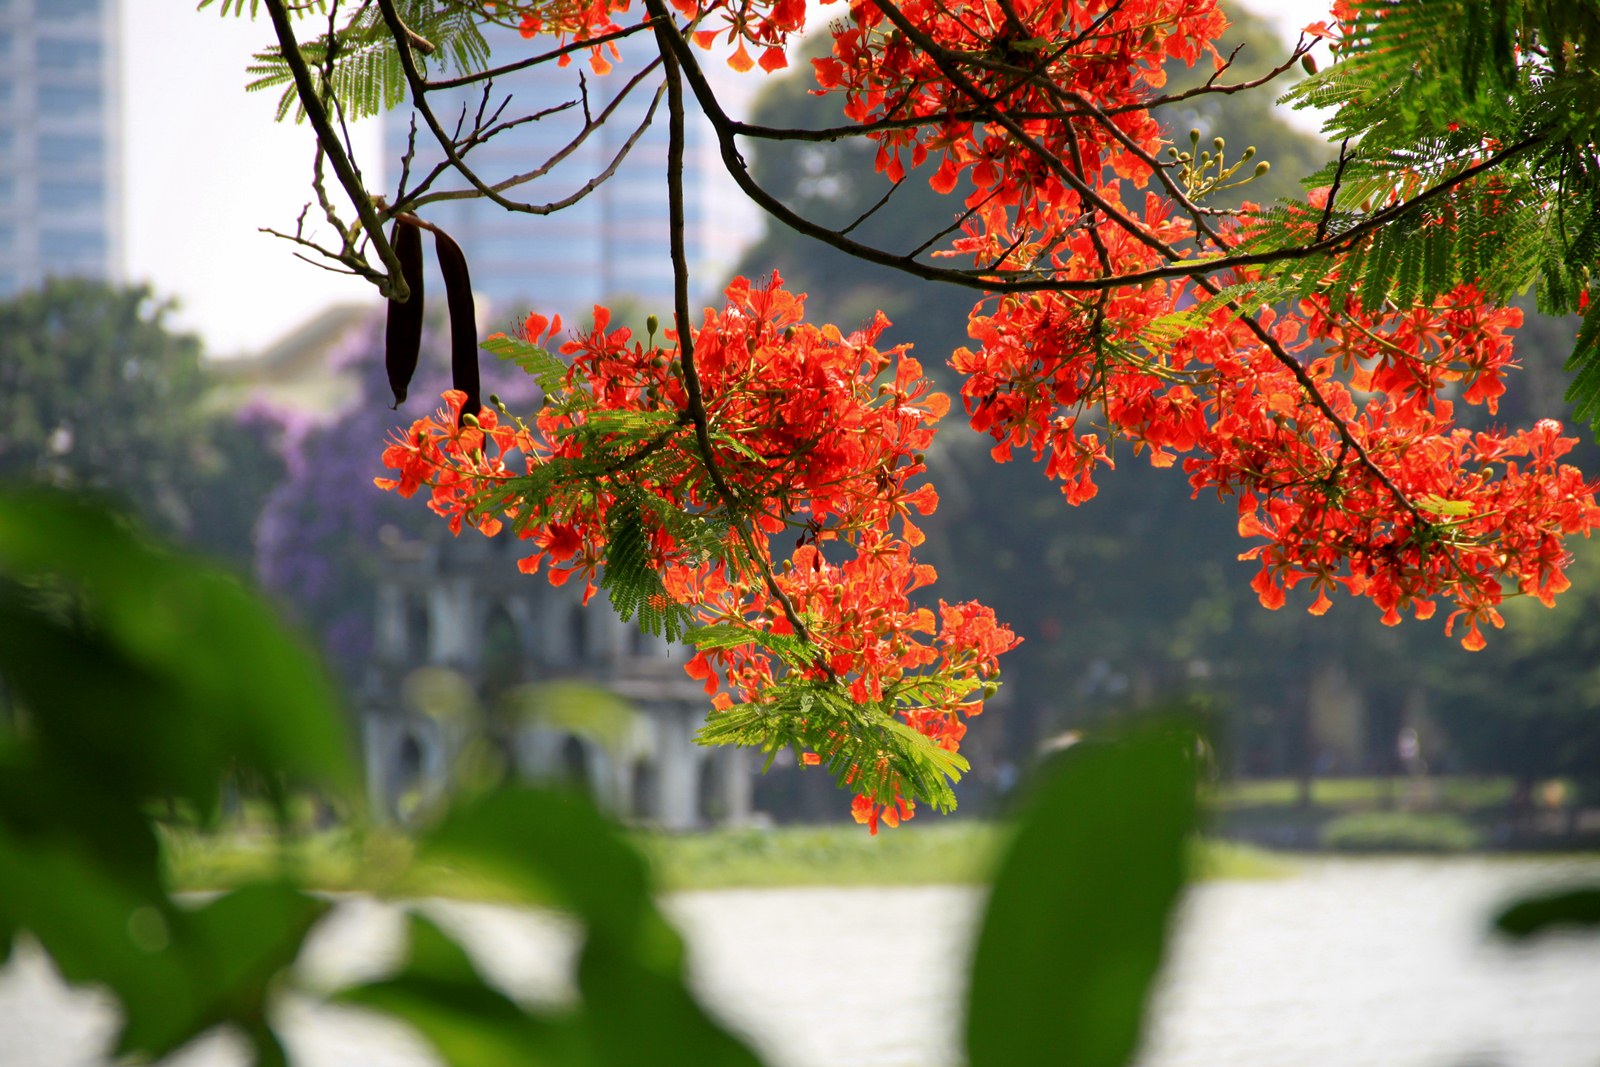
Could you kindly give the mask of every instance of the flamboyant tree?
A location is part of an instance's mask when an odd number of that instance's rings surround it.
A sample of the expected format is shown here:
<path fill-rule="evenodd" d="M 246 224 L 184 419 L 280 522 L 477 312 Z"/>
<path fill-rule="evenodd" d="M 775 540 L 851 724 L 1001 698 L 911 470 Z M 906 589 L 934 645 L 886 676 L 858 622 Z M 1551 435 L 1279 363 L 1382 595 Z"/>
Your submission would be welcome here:
<path fill-rule="evenodd" d="M 390 301 L 389 372 L 400 399 L 417 360 L 423 230 L 434 231 L 452 315 L 456 389 L 388 444 L 386 488 L 418 493 L 452 525 L 528 540 L 523 570 L 606 590 L 622 615 L 699 647 L 689 666 L 715 704 L 702 739 L 797 751 L 853 791 L 860 821 L 898 823 L 919 799 L 948 808 L 965 718 L 981 711 L 1013 634 L 977 603 L 918 605 L 935 574 L 912 556 L 938 495 L 920 477 L 935 424 L 951 407 L 879 317 L 853 332 L 805 321 L 803 299 L 773 277 L 732 282 L 723 306 L 693 315 L 682 236 L 684 127 L 690 96 L 713 125 L 729 174 L 773 219 L 860 258 L 971 292 L 970 344 L 949 355 L 970 425 L 991 437 L 996 461 L 1031 452 L 1073 505 L 1089 501 L 1120 450 L 1181 471 L 1194 490 L 1233 500 L 1262 605 L 1281 607 L 1286 589 L 1309 582 L 1320 615 L 1339 591 L 1373 600 L 1388 624 L 1445 610 L 1444 629 L 1477 649 L 1508 595 L 1550 600 L 1566 587 L 1564 538 L 1600 524 L 1594 484 L 1561 459 L 1574 444 L 1557 423 L 1474 433 L 1455 425 L 1456 403 L 1495 408 L 1513 364 L 1511 297 L 1535 282 L 1545 310 L 1586 311 L 1600 233 L 1596 152 L 1600 3 L 1541 0 L 1341 0 L 1267 76 L 1237 81 L 1214 43 L 1227 23 L 1215 0 L 858 0 L 829 9 L 832 51 L 813 63 L 818 92 L 838 99 L 840 123 L 823 129 L 768 129 L 727 114 L 701 64 L 776 71 L 813 10 L 793 0 L 387 0 L 266 3 L 280 46 L 264 58 L 263 82 L 283 81 L 316 132 L 315 194 L 336 243 L 296 230 L 289 238 L 374 283 Z M 666 191 L 677 299 L 640 337 L 597 308 L 592 325 L 569 333 L 534 308 L 517 336 L 495 335 L 483 347 L 528 369 L 545 395 L 538 413 L 517 414 L 479 396 L 466 252 L 428 220 L 431 204 L 466 196 L 541 215 L 567 207 L 615 172 L 618 156 L 575 193 L 548 201 L 522 198 L 636 94 L 655 94 L 643 120 L 669 126 Z M 867 138 L 889 202 L 914 166 L 932 165 L 932 190 L 950 198 L 950 224 L 890 246 L 800 215 L 753 179 L 741 151 L 749 142 Z M 1262 91 L 1298 63 L 1313 72 L 1291 92 L 1297 102 L 1331 108 L 1337 156 L 1296 201 L 1226 208 L 1216 198 L 1269 166 L 1222 138 L 1170 137 L 1150 108 L 1208 94 Z M 505 72 L 544 63 L 572 65 L 582 118 L 570 144 L 512 176 L 479 173 L 470 151 L 549 109 L 515 113 L 490 87 Z M 341 123 L 406 99 L 442 162 L 413 172 L 408 151 L 397 187 L 384 196 L 367 189 Z M 1600 404 L 1600 314 L 1589 314 L 1573 357 L 1574 397 L 1586 413 Z M 605 108 L 592 107 L 583 71 L 604 76 L 626 49 L 642 58 Z M 491 22 L 522 29 L 526 54 L 491 57 L 480 28 Z M 477 114 L 439 115 L 429 94 L 481 84 Z M 1166 94 L 1165 63 L 1209 65 L 1200 86 Z M 328 192 L 330 170 L 350 203 Z"/>

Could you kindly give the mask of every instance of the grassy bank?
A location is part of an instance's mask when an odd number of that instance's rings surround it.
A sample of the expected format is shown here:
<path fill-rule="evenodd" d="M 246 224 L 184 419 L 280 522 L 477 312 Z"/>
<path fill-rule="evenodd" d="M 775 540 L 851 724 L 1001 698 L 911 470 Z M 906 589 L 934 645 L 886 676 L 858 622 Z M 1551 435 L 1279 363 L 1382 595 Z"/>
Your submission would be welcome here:
<path fill-rule="evenodd" d="M 1600 809 L 1572 807 L 1583 797 L 1571 781 L 1549 779 L 1519 797 L 1515 781 L 1507 777 L 1429 776 L 1421 777 L 1318 779 L 1304 795 L 1299 782 L 1284 779 L 1224 782 L 1211 789 L 1207 800 L 1213 814 L 1212 831 L 1220 836 L 1290 850 L 1444 853 L 1472 851 L 1592 851 L 1600 847 Z"/>
<path fill-rule="evenodd" d="M 1512 798 L 1515 783 L 1508 777 L 1439 776 L 1416 779 L 1401 777 L 1318 778 L 1310 783 L 1310 806 L 1345 811 L 1418 803 L 1434 808 L 1468 812 L 1504 807 Z M 1296 780 L 1280 778 L 1225 782 L 1215 788 L 1209 800 L 1219 813 L 1252 809 L 1284 809 L 1298 806 L 1300 785 Z"/>
<path fill-rule="evenodd" d="M 913 824 L 872 837 L 858 826 L 786 827 L 767 830 L 723 830 L 689 834 L 637 833 L 634 839 L 656 870 L 658 884 L 668 891 L 795 886 L 896 886 L 981 883 L 986 879 L 1005 835 L 1001 825 L 971 821 Z M 238 833 L 211 835 L 174 831 L 165 842 L 168 867 L 174 886 L 193 891 L 223 889 L 275 870 L 282 861 L 312 884 L 330 891 L 352 891 L 388 895 L 496 899 L 496 888 L 451 869 L 416 862 L 410 840 L 393 831 L 375 830 L 359 835 L 349 831 L 330 831 L 305 837 L 280 848 L 266 835 Z M 1194 868 L 1201 879 L 1279 877 L 1291 870 L 1290 865 L 1262 850 L 1226 842 L 1197 842 Z"/>

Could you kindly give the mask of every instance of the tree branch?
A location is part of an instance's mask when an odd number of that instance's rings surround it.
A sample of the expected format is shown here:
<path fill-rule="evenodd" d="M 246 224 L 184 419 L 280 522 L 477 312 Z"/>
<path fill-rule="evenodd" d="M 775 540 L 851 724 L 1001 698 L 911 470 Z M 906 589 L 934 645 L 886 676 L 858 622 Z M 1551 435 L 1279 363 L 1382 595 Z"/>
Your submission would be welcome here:
<path fill-rule="evenodd" d="M 306 63 L 295 38 L 283 0 L 266 0 L 266 5 L 279 41 L 281 50 L 294 78 L 297 93 L 321 145 L 341 184 L 351 198 L 364 228 L 387 272 L 387 281 L 378 287 L 385 297 L 402 302 L 409 298 L 409 290 L 404 280 L 398 258 L 382 231 L 382 223 L 373 202 L 363 187 L 360 176 L 347 154 L 322 105 Z"/>
<path fill-rule="evenodd" d="M 689 312 L 683 176 L 685 142 L 684 123 L 684 100 L 676 44 L 683 42 L 661 0 L 644 0 L 656 22 L 656 36 L 665 68 L 669 123 L 668 198 L 671 251 L 674 273 L 674 306 L 680 357 L 687 399 L 686 406 L 695 431 L 698 450 L 710 480 L 731 514 L 732 524 L 770 594 L 781 607 L 796 636 L 815 647 L 807 627 L 755 543 L 743 518 L 739 498 L 721 473 L 709 433 L 709 419 L 693 354 L 693 327 Z"/>

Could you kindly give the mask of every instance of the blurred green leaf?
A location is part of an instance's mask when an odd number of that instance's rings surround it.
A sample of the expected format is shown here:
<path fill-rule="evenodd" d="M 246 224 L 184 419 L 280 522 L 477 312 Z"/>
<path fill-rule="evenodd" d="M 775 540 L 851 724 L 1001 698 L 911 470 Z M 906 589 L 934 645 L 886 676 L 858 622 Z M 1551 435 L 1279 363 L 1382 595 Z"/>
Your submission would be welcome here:
<path fill-rule="evenodd" d="M 413 912 L 408 915 L 408 937 L 409 953 L 406 973 L 419 977 L 452 982 L 481 982 L 482 978 L 476 966 L 463 948 L 433 922 L 422 915 Z"/>
<path fill-rule="evenodd" d="M 165 1028 L 172 1012 L 181 1013 L 191 994 L 184 960 L 167 950 L 169 945 L 146 935 L 148 928 L 165 929 L 174 911 L 162 895 L 144 891 L 143 879 L 125 877 L 123 867 L 103 862 L 89 843 L 68 832 L 49 833 L 16 832 L 6 811 L 0 810 L 0 920 L 12 930 L 27 931 L 39 940 L 67 982 L 104 984 L 118 997 L 130 1017 L 153 1016 L 157 1025 Z M 147 931 L 140 931 L 135 915 L 145 918 Z"/>
<path fill-rule="evenodd" d="M 646 862 L 587 801 L 568 795 L 524 788 L 493 793 L 455 808 L 419 845 L 419 859 L 469 865 L 533 902 L 568 910 L 586 923 L 592 936 L 608 939 L 661 970 L 674 973 L 681 964 L 681 944 L 657 913 L 650 898 Z"/>
<path fill-rule="evenodd" d="M 706 1013 L 687 986 L 682 974 L 665 974 L 619 952 L 602 940 L 590 939 L 579 962 L 579 986 L 591 1024 L 594 1042 L 609 1067 L 636 1067 L 647 1064 L 662 1067 L 761 1067 L 761 1061 L 742 1040 L 730 1033 Z"/>
<path fill-rule="evenodd" d="M 424 917 L 412 913 L 409 920 L 410 958 L 397 976 L 341 992 L 338 1000 L 392 1014 L 408 1023 L 430 1042 L 451 1067 L 587 1067 L 601 1062 L 591 1047 L 581 1019 L 569 1012 L 529 1013 L 500 991 L 486 984 L 465 952 L 453 939 Z"/>
<path fill-rule="evenodd" d="M 502 695 L 500 706 L 502 713 L 548 728 L 593 738 L 609 751 L 617 751 L 626 741 L 638 718 L 632 704 L 596 683 L 566 680 L 518 686 Z"/>
<path fill-rule="evenodd" d="M 423 858 L 468 865 L 535 901 L 567 910 L 583 921 L 587 931 L 576 974 L 584 1032 L 601 1063 L 623 1067 L 651 1064 L 691 1067 L 758 1067 L 759 1061 L 743 1042 L 725 1030 L 704 1011 L 685 984 L 683 941 L 654 906 L 646 862 L 586 800 L 573 796 L 523 789 L 491 794 L 451 813 L 422 843 Z"/>
<path fill-rule="evenodd" d="M 429 1042 L 450 1067 L 584 1067 L 601 1062 L 585 1047 L 582 1030 L 570 1020 L 555 1021 L 526 1013 L 502 993 L 481 984 L 468 984 L 404 974 L 347 991 L 337 998 L 348 1003 L 381 1011 L 403 1020 Z"/>
<path fill-rule="evenodd" d="M 1497 932 L 1515 939 L 1524 939 L 1566 928 L 1600 928 L 1600 886 L 1577 888 L 1530 897 L 1508 907 L 1495 918 L 1493 925 Z"/>
<path fill-rule="evenodd" d="M 970 1067 L 1019 1067 L 1070 1064 L 1074 1067 L 1121 1067 L 1130 1060 L 1139 1039 L 1147 996 L 1162 959 L 1170 914 L 1184 885 L 1188 841 L 1195 829 L 1195 734 L 1185 729 L 1154 730 L 1115 742 L 1082 742 L 1058 756 L 1035 789 L 996 878 L 984 918 L 971 975 L 967 1036 Z"/>
<path fill-rule="evenodd" d="M 269 785 L 286 776 L 350 790 L 356 778 L 334 695 L 312 651 L 282 628 L 265 604 L 223 572 L 164 553 L 108 511 L 54 491 L 32 490 L 0 494 L 0 574 L 20 582 L 54 582 L 79 609 L 53 619 L 22 597 L 7 596 L 0 622 L 0 665 L 47 743 L 53 740 L 100 762 L 96 774 L 127 768 L 125 787 L 188 798 L 204 811 L 215 805 L 222 777 L 232 768 L 258 772 Z"/>
<path fill-rule="evenodd" d="M 261 1051 L 275 1048 L 266 1015 L 274 981 L 297 957 L 305 936 L 330 906 L 281 881 L 265 881 L 244 886 L 195 909 L 158 914 L 136 912 L 125 924 L 134 940 L 152 954 L 166 957 L 183 975 L 184 981 L 158 986 L 146 975 L 140 988 L 115 988 L 125 1007 L 126 1023 L 117 1045 L 120 1054 L 141 1053 L 158 1057 L 173 1051 L 217 1024 L 230 1023 L 239 1026 Z"/>
<path fill-rule="evenodd" d="M 279 797 L 291 782 L 350 790 L 356 781 L 334 701 L 314 656 L 281 628 L 265 605 L 224 573 L 167 554 L 110 511 L 56 491 L 0 492 L 0 676 L 8 704 L 0 721 L 0 938 L 25 931 L 36 937 L 69 982 L 104 985 L 121 1003 L 124 1025 L 117 1048 L 125 1053 L 160 1057 L 220 1023 L 238 1027 L 265 1067 L 286 1062 L 266 1015 L 274 985 L 328 905 L 279 880 L 252 884 L 192 909 L 176 903 L 165 885 L 152 813 L 163 801 L 185 800 L 203 815 L 217 810 L 224 786 L 242 776 Z"/>

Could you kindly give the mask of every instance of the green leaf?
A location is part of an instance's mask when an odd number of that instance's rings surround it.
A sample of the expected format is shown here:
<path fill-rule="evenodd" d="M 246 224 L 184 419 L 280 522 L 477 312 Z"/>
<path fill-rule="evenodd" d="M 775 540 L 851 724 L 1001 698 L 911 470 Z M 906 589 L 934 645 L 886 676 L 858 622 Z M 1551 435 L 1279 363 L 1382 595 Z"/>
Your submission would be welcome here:
<path fill-rule="evenodd" d="M 276 978 L 298 957 L 305 936 L 330 907 L 327 901 L 313 898 L 281 880 L 246 885 L 191 912 L 178 911 L 169 918 L 170 954 L 185 973 L 186 986 L 152 985 L 153 974 L 146 977 L 142 988 L 117 990 L 124 1005 L 126 1021 L 118 1043 L 118 1053 L 144 1053 L 159 1057 L 178 1048 L 217 1024 L 233 1022 L 253 1034 L 258 1047 L 271 1049 L 277 1042 L 266 1033 L 267 1008 Z M 135 920 L 134 935 L 148 939 L 160 930 L 141 933 Z"/>
<path fill-rule="evenodd" d="M 259 772 L 270 784 L 285 775 L 352 792 L 357 778 L 333 691 L 311 649 L 284 629 L 264 603 L 224 572 L 166 554 L 103 509 L 53 491 L 31 490 L 0 494 L 0 574 L 35 583 L 53 580 L 81 600 L 81 620 L 48 616 L 18 594 L 0 599 L 0 667 L 38 718 L 41 732 L 71 745 L 101 746 L 104 765 L 121 764 L 148 786 L 168 786 L 205 809 L 213 805 L 228 765 Z M 61 687 L 62 677 L 72 677 L 75 686 Z"/>
<path fill-rule="evenodd" d="M 1494 919 L 1493 926 L 1497 932 L 1513 939 L 1525 939 L 1567 928 L 1588 928 L 1600 933 L 1600 886 L 1577 888 L 1530 897 L 1507 907 Z"/>
<path fill-rule="evenodd" d="M 483 341 L 482 348 L 500 359 L 515 363 L 533 377 L 541 390 L 547 394 L 556 393 L 564 390 L 568 366 L 539 345 L 504 334 L 497 334 Z"/>
<path fill-rule="evenodd" d="M 1565 370 L 1574 375 L 1564 398 L 1573 405 L 1573 414 L 1576 419 L 1589 421 L 1593 427 L 1600 427 L 1600 302 L 1596 302 L 1589 309 L 1582 321 L 1572 353 L 1565 365 Z"/>
<path fill-rule="evenodd" d="M 327 907 L 279 882 L 249 886 L 191 911 L 176 905 L 166 890 L 149 809 L 153 801 L 185 798 L 201 812 L 214 811 L 226 780 L 244 770 L 280 797 L 291 777 L 344 789 L 354 783 L 337 712 L 314 657 L 282 630 L 262 603 L 223 573 L 169 556 L 109 512 L 58 493 L 40 490 L 0 493 L 0 673 L 18 716 L 0 722 L 0 906 L 0 931 L 7 944 L 19 929 L 35 935 L 69 982 L 106 986 L 120 1002 L 125 1021 L 121 1049 L 160 1057 L 220 1022 L 236 1024 L 267 1066 L 285 1061 L 265 1007 L 275 976 L 297 956 L 305 933 Z"/>
<path fill-rule="evenodd" d="M 326 32 L 297 44 L 319 93 L 332 95 L 339 101 L 338 111 L 348 118 L 361 118 L 399 107 L 406 98 L 408 83 L 395 43 L 377 4 L 354 5 L 354 14 L 330 36 Z M 414 50 L 413 58 L 424 71 L 452 69 L 460 74 L 485 68 L 491 52 L 479 26 L 484 17 L 465 5 L 437 5 L 428 0 L 395 0 L 396 12 L 411 32 L 435 45 L 430 56 Z M 282 87 L 276 118 L 280 122 L 293 111 L 297 122 L 304 119 L 304 109 L 280 46 L 274 46 L 257 54 L 246 70 L 252 79 L 245 88 L 251 91 Z M 323 8 L 323 0 L 290 8 L 291 14 L 313 13 Z M 225 14 L 230 1 L 238 11 L 244 0 L 223 0 Z M 259 0 L 250 0 L 252 16 Z"/>
<path fill-rule="evenodd" d="M 607 516 L 607 557 L 600 584 L 621 619 L 627 621 L 637 616 L 637 624 L 644 632 L 676 642 L 680 640 L 691 625 L 693 616 L 687 606 L 674 600 L 667 592 L 660 572 L 653 564 L 649 531 L 645 528 L 639 508 L 628 500 L 619 502 Z"/>
<path fill-rule="evenodd" d="M 792 673 L 774 682 L 761 702 L 737 704 L 711 715 L 695 736 L 696 743 L 709 746 L 729 744 L 757 748 L 768 755 L 768 767 L 783 748 L 816 753 L 840 787 L 885 805 L 900 797 L 925 802 L 942 812 L 957 806 L 953 785 L 969 767 L 964 757 L 946 751 L 896 716 L 895 704 L 923 686 L 914 679 L 895 684 L 895 692 L 876 703 L 859 704 L 835 681 L 808 679 Z M 943 700 L 948 687 L 936 684 L 935 700 Z"/>
<path fill-rule="evenodd" d="M 586 1045 L 583 1031 L 570 1021 L 548 1019 L 524 1012 L 503 994 L 482 984 L 471 986 L 405 974 L 342 992 L 337 1000 L 390 1014 L 414 1029 L 435 1048 L 449 1067 L 586 1067 L 603 1063 Z"/>
<path fill-rule="evenodd" d="M 75 984 L 103 983 L 121 1001 L 125 1015 L 154 1030 L 169 1032 L 186 1013 L 193 993 L 183 960 L 159 938 L 150 935 L 165 929 L 173 912 L 160 893 L 144 891 L 144 877 L 125 878 L 119 865 L 108 865 L 74 834 L 51 827 L 16 828 L 12 812 L 0 809 L 0 914 L 0 926 L 30 932 L 48 952 L 65 980 Z"/>
<path fill-rule="evenodd" d="M 1195 827 L 1194 733 L 1175 728 L 1154 730 L 1119 741 L 1081 743 L 1059 756 L 1035 786 L 1012 844 L 998 872 L 983 921 L 970 981 L 967 1039 L 970 1067 L 1122 1067 L 1130 1061 L 1141 1032 L 1145 1003 L 1162 959 L 1169 917 L 1184 884 L 1187 843 Z"/>
<path fill-rule="evenodd" d="M 885 728 L 904 743 L 919 759 L 932 765 L 937 774 L 951 781 L 958 781 L 970 768 L 970 762 L 958 753 L 949 751 L 941 747 L 931 738 L 898 719 L 890 718 L 885 723 Z"/>
<path fill-rule="evenodd" d="M 713 624 L 695 627 L 687 632 L 686 639 L 701 651 L 735 648 L 754 644 L 776 655 L 791 667 L 811 661 L 815 654 L 811 646 L 802 639 L 791 634 L 780 634 L 727 624 Z"/>
<path fill-rule="evenodd" d="M 455 809 L 419 843 L 419 855 L 428 860 L 467 865 L 495 879 L 530 903 L 552 905 L 577 915 L 597 934 L 652 958 L 663 969 L 673 971 L 681 962 L 681 944 L 656 912 L 650 896 L 647 864 L 587 801 L 574 796 L 520 788 L 494 793 Z"/>
<path fill-rule="evenodd" d="M 688 1067 L 758 1067 L 759 1061 L 742 1042 L 728 1033 L 701 1008 L 685 984 L 683 942 L 652 903 L 646 862 L 585 799 L 523 789 L 491 794 L 453 813 L 421 843 L 421 856 L 469 866 L 522 893 L 527 900 L 553 904 L 579 917 L 587 928 L 576 981 L 584 1000 L 579 1018 L 585 1038 L 561 1047 L 597 1049 L 600 1063 L 623 1067 L 639 1064 L 682 1064 Z M 426 945 L 428 973 L 401 976 L 410 986 L 382 985 L 381 996 L 424 994 L 445 1002 L 438 986 L 418 987 L 423 980 L 437 982 L 446 971 L 460 988 L 461 964 L 435 941 Z M 514 1061 L 464 1058 L 451 1061 L 475 1067 Z M 469 1007 L 482 1012 L 489 1001 L 475 991 Z M 373 986 L 360 992 L 364 1002 L 373 1004 Z"/>
<path fill-rule="evenodd" d="M 1468 502 L 1452 500 L 1437 494 L 1428 494 L 1417 499 L 1416 503 L 1418 507 L 1435 515 L 1451 518 L 1458 518 L 1469 516 L 1472 511 L 1472 505 Z"/>
<path fill-rule="evenodd" d="M 462 947 L 429 920 L 413 913 L 409 918 L 409 958 L 401 972 L 390 978 L 342 991 L 335 1000 L 388 1013 L 417 1030 L 452 1067 L 578 1067 L 599 1063 L 579 1017 L 566 1013 L 529 1013 L 504 993 L 486 984 Z"/>
<path fill-rule="evenodd" d="M 761 1061 L 743 1042 L 719 1025 L 698 1003 L 680 974 L 668 975 L 637 963 L 593 940 L 586 947 L 579 964 L 579 981 L 596 1046 L 601 1050 L 603 1062 L 614 1067 L 632 1067 L 645 1064 L 662 1067 L 761 1067 Z"/>
<path fill-rule="evenodd" d="M 413 912 L 408 915 L 409 953 L 405 974 L 458 983 L 482 982 L 482 976 L 466 951 L 452 938 L 425 916 Z"/>

